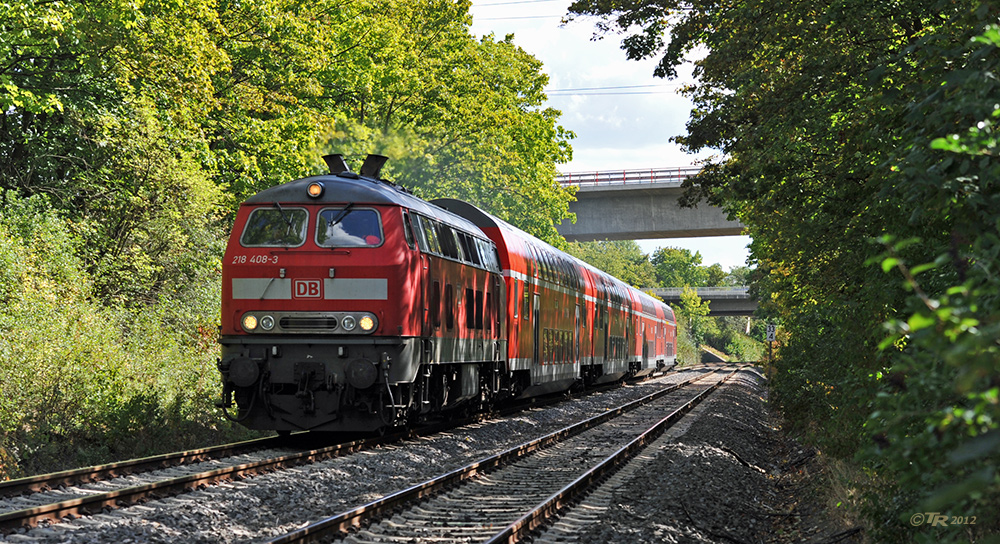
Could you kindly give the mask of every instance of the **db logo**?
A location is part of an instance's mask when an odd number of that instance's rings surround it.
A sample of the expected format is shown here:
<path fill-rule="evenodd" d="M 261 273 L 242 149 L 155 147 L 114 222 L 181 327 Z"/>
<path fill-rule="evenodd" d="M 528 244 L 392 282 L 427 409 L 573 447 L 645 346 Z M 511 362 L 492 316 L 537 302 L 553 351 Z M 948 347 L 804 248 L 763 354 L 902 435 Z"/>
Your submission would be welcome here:
<path fill-rule="evenodd" d="M 322 281 L 317 279 L 299 279 L 293 281 L 294 298 L 322 298 Z"/>

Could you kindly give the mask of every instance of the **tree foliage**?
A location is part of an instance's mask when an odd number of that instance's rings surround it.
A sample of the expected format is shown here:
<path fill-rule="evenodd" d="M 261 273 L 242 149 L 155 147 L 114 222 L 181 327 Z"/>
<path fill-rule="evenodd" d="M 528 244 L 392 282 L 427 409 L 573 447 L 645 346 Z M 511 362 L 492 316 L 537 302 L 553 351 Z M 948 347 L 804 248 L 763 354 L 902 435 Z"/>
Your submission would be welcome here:
<path fill-rule="evenodd" d="M 567 249 L 569 253 L 601 270 L 618 278 L 633 286 L 641 289 L 657 286 L 652 264 L 647 256 L 635 241 L 597 241 L 595 242 L 573 242 L 569 244 Z"/>
<path fill-rule="evenodd" d="M 202 233 L 219 233 L 234 204 L 262 189 L 323 169 L 320 155 L 333 151 L 362 156 L 370 152 L 389 152 L 397 181 L 428 197 L 449 196 L 469 199 L 539 236 L 558 243 L 554 226 L 567 216 L 571 193 L 553 183 L 556 164 L 569 160 L 572 134 L 557 125 L 559 112 L 543 107 L 546 79 L 539 62 L 508 40 L 475 40 L 469 33 L 468 2 L 375 0 L 357 2 L 270 0 L 207 2 L 73 2 L 4 2 L 0 14 L 0 183 L 23 194 L 48 193 L 56 207 L 67 211 L 88 242 L 87 267 L 97 279 L 97 294 L 110 300 L 151 300 L 175 283 L 190 282 L 194 262 L 185 257 L 214 242 Z"/>
<path fill-rule="evenodd" d="M 719 332 L 715 322 L 708 317 L 710 310 L 710 302 L 702 300 L 692 286 L 684 286 L 680 297 L 681 301 L 677 312 L 684 316 L 689 336 L 696 346 L 704 345 L 708 336 Z"/>
<path fill-rule="evenodd" d="M 702 257 L 700 253 L 681 248 L 667 247 L 656 249 L 649 258 L 655 269 L 657 282 L 662 286 L 679 288 L 687 286 L 693 287 L 715 285 L 710 283 L 710 279 L 715 280 L 719 272 L 723 272 L 718 264 L 713 268 L 702 266 Z"/>
<path fill-rule="evenodd" d="M 601 29 L 626 32 L 622 45 L 630 58 L 659 58 L 656 75 L 672 77 L 687 55 L 698 52 L 694 70 L 699 82 L 685 89 L 695 105 L 685 134 L 675 139 L 691 151 L 714 149 L 721 153 L 688 183 L 687 201 L 705 199 L 723 206 L 748 226 L 763 311 L 781 320 L 790 340 L 783 347 L 772 387 L 791 424 L 834 454 L 854 455 L 886 485 L 872 490 L 869 517 L 876 539 L 966 539 L 962 532 L 904 533 L 912 513 L 938 510 L 953 515 L 979 515 L 975 536 L 998 528 L 1000 477 L 997 472 L 997 397 L 998 244 L 1000 212 L 996 184 L 997 6 L 990 2 L 922 0 L 902 2 L 848 0 L 824 3 L 693 0 L 623 1 L 578 0 L 570 11 L 602 17 Z"/>

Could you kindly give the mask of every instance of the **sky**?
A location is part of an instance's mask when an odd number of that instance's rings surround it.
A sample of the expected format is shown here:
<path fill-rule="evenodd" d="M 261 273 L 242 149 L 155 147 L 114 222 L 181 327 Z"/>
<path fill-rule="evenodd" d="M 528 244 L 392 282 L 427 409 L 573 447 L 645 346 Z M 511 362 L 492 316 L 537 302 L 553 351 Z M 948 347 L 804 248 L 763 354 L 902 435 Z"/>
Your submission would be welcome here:
<path fill-rule="evenodd" d="M 500 40 L 508 34 L 514 34 L 514 43 L 540 60 L 549 79 L 547 105 L 561 111 L 560 124 L 577 135 L 572 141 L 573 161 L 558 167 L 563 174 L 611 170 L 648 169 L 691 165 L 711 154 L 689 155 L 669 139 L 683 133 L 692 103 L 676 91 L 682 83 L 690 80 L 690 69 L 679 70 L 680 80 L 666 81 L 652 76 L 656 60 L 630 61 L 620 47 L 621 36 L 612 34 L 594 41 L 596 18 L 580 17 L 568 24 L 561 23 L 572 0 L 474 0 L 471 10 L 473 17 L 472 33 L 479 37 L 492 33 Z M 703 265 L 720 264 L 725 270 L 746 264 L 749 236 L 720 237 L 638 240 L 640 246 L 647 254 L 659 247 L 679 247 L 702 253 Z"/>

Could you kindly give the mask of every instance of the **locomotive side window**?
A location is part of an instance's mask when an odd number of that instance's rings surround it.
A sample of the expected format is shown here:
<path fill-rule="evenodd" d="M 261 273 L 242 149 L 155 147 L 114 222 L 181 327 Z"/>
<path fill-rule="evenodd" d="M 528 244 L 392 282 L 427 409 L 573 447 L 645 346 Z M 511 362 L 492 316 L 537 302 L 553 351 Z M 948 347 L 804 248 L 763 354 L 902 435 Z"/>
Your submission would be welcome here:
<path fill-rule="evenodd" d="M 484 319 L 484 326 L 487 331 L 487 336 L 491 336 L 494 329 L 492 320 L 495 313 L 493 306 L 494 302 L 494 298 L 491 292 L 487 292 L 484 311 L 485 312 Z"/>
<path fill-rule="evenodd" d="M 410 249 L 415 249 L 415 238 L 413 232 L 411 228 L 411 224 L 408 212 L 404 211 L 403 212 L 404 234 L 407 244 Z"/>
<path fill-rule="evenodd" d="M 476 266 L 482 266 L 482 262 L 480 258 L 480 254 L 476 243 L 476 239 L 465 233 L 460 233 L 459 236 L 463 250 L 469 261 Z"/>
<path fill-rule="evenodd" d="M 321 211 L 317 222 L 316 243 L 322 247 L 372 247 L 381 245 L 383 237 L 380 217 L 375 210 L 354 208 L 349 205 L 343 208 L 329 208 Z"/>
<path fill-rule="evenodd" d="M 248 219 L 240 240 L 241 244 L 245 247 L 296 247 L 301 245 L 305 242 L 308 214 L 304 208 L 284 208 L 276 207 L 258 208 L 252 211 Z"/>
<path fill-rule="evenodd" d="M 475 328 L 476 323 L 475 300 L 475 295 L 474 290 L 470 288 L 465 288 L 465 301 L 466 323 L 467 330 Z"/>
<path fill-rule="evenodd" d="M 501 272 L 501 267 L 499 253 L 497 247 L 491 242 L 487 242 L 488 250 L 492 263 L 492 268 L 497 272 Z"/>
<path fill-rule="evenodd" d="M 446 284 L 445 291 L 445 303 L 446 325 L 448 330 L 452 330 L 454 327 L 454 316 L 455 312 L 454 303 L 454 289 L 452 284 Z"/>
<path fill-rule="evenodd" d="M 484 329 L 484 293 L 480 290 L 476 290 L 475 295 L 475 329 Z"/>
<path fill-rule="evenodd" d="M 411 228 L 417 245 L 420 250 L 425 252 L 429 251 L 427 239 L 421 225 L 422 225 L 420 216 L 414 213 L 408 213 L 409 221 L 409 225 Z"/>
<path fill-rule="evenodd" d="M 441 324 L 441 287 L 439 281 L 435 280 L 433 283 L 430 306 L 431 318 L 435 328 L 440 328 Z"/>
<path fill-rule="evenodd" d="M 457 246 L 453 231 L 449 226 L 436 221 L 434 225 L 436 228 L 441 248 L 441 253 L 445 256 L 454 259 L 459 259 L 459 250 Z"/>
<path fill-rule="evenodd" d="M 437 231 L 432 220 L 422 216 L 417 216 L 423 233 L 427 243 L 426 246 L 426 250 L 435 254 L 440 254 L 442 253 Z"/>
<path fill-rule="evenodd" d="M 461 261 L 469 262 L 469 258 L 463 248 L 463 245 L 460 240 L 461 237 L 459 232 L 450 227 L 448 229 L 451 233 L 452 238 L 456 254 L 455 253 L 455 258 Z"/>

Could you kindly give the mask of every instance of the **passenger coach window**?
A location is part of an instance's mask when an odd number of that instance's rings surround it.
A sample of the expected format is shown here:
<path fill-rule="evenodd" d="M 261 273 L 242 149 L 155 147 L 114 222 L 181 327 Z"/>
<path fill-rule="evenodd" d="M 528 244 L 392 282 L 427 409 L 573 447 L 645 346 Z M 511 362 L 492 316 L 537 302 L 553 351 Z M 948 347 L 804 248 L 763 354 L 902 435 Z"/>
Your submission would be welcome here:
<path fill-rule="evenodd" d="M 302 245 L 305 241 L 308 213 L 303 208 L 289 208 L 267 207 L 253 210 L 248 219 L 240 241 L 244 247 L 296 247 Z"/>
<path fill-rule="evenodd" d="M 382 227 L 380 218 L 377 212 L 371 209 L 360 209 L 349 207 L 343 208 L 329 208 L 321 211 L 317 223 L 316 243 L 322 247 L 366 247 L 382 245 Z"/>
<path fill-rule="evenodd" d="M 529 318 L 530 302 L 530 296 L 529 285 L 526 281 L 523 285 L 523 301 L 522 318 L 526 320 L 530 319 Z"/>

